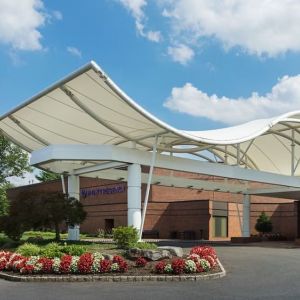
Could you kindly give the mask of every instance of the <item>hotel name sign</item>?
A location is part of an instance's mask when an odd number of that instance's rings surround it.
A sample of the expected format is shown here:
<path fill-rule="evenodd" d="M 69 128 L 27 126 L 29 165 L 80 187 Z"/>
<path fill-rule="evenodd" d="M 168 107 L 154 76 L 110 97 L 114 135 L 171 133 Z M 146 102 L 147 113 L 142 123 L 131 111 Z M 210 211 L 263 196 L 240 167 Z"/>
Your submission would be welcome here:
<path fill-rule="evenodd" d="M 80 196 L 84 198 L 89 197 L 93 197 L 103 195 L 109 195 L 113 194 L 122 193 L 126 191 L 126 185 L 116 185 L 118 186 L 104 187 L 96 187 L 84 188 L 80 190 Z"/>

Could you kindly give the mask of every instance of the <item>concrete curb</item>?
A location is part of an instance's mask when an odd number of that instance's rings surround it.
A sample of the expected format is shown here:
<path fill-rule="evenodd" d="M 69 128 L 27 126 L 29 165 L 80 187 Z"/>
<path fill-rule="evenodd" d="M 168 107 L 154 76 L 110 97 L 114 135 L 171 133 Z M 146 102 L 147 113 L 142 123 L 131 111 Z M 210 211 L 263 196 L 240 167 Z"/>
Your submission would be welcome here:
<path fill-rule="evenodd" d="M 89 275 L 47 275 L 41 276 L 37 275 L 33 276 L 25 276 L 14 274 L 8 274 L 4 272 L 0 272 L 0 278 L 8 281 L 21 282 L 93 282 L 97 281 L 102 282 L 130 282 L 153 281 L 196 281 L 214 279 L 221 278 L 226 276 L 226 271 L 218 259 L 218 263 L 221 269 L 221 272 L 211 274 L 201 275 L 158 275 L 136 276 L 117 275 L 113 276 Z"/>

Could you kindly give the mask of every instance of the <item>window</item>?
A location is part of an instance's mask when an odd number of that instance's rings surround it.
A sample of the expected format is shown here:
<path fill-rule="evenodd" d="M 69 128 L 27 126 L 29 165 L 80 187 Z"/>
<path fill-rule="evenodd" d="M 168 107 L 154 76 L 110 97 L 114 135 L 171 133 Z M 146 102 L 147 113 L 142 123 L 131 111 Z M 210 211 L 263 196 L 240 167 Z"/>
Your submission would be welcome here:
<path fill-rule="evenodd" d="M 227 231 L 228 225 L 228 219 L 227 217 L 217 216 L 213 216 L 213 236 L 216 237 L 227 237 L 228 235 Z"/>
<path fill-rule="evenodd" d="M 213 210 L 212 211 L 212 216 L 213 236 L 216 237 L 227 237 L 228 235 L 228 204 L 227 202 L 213 201 L 212 206 Z"/>

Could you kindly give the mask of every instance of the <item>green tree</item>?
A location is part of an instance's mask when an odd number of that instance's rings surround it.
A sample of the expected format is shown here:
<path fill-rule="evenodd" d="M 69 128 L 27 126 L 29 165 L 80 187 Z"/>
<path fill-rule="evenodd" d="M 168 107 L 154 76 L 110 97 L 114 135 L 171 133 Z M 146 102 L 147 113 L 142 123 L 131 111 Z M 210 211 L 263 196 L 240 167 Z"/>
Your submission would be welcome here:
<path fill-rule="evenodd" d="M 42 182 L 46 182 L 59 179 L 60 177 L 60 175 L 52 172 L 46 171 L 39 171 L 41 172 L 37 175 L 35 175 L 36 179 Z"/>
<path fill-rule="evenodd" d="M 7 215 L 8 213 L 9 206 L 9 202 L 7 196 L 7 189 L 11 188 L 14 186 L 8 182 L 3 182 L 5 183 L 0 184 L 0 216 Z"/>
<path fill-rule="evenodd" d="M 60 240 L 60 227 L 64 222 L 67 224 L 79 224 L 83 222 L 86 217 L 86 213 L 83 208 L 82 204 L 74 198 L 68 198 L 62 193 L 36 192 L 26 192 L 22 193 L 10 203 L 9 215 L 0 218 L 0 230 L 2 229 L 11 239 L 18 239 L 24 231 L 32 229 L 48 228 L 50 227 L 54 229 L 56 233 L 56 240 Z"/>
<path fill-rule="evenodd" d="M 15 145 L 8 140 L 3 136 L 0 135 L 0 184 L 6 183 L 6 178 L 12 176 L 21 176 L 27 171 L 31 171 L 31 167 L 29 165 L 28 154 L 19 147 Z"/>
<path fill-rule="evenodd" d="M 270 217 L 269 217 L 264 213 L 266 212 L 262 212 L 258 219 L 257 220 L 255 227 L 256 230 L 261 233 L 267 233 L 272 232 L 273 227 L 271 222 Z"/>

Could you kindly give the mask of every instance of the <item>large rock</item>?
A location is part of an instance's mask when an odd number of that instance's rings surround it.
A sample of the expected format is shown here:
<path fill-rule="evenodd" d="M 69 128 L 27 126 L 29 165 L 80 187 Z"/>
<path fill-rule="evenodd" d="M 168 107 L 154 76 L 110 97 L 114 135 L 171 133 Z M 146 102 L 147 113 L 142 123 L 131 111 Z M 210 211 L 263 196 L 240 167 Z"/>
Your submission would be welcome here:
<path fill-rule="evenodd" d="M 160 246 L 162 247 L 158 247 L 158 249 L 168 250 L 173 256 L 182 257 L 183 257 L 183 249 L 181 247 L 167 246 Z"/>
<path fill-rule="evenodd" d="M 133 259 L 134 258 L 143 257 L 153 261 L 156 261 L 169 258 L 172 258 L 172 253 L 171 255 L 170 251 L 164 249 L 146 250 L 141 249 L 137 248 L 132 248 L 127 251 L 127 255 L 131 258 Z"/>
<path fill-rule="evenodd" d="M 111 260 L 113 259 L 113 255 L 109 254 L 102 254 L 104 258 L 104 259 Z"/>

